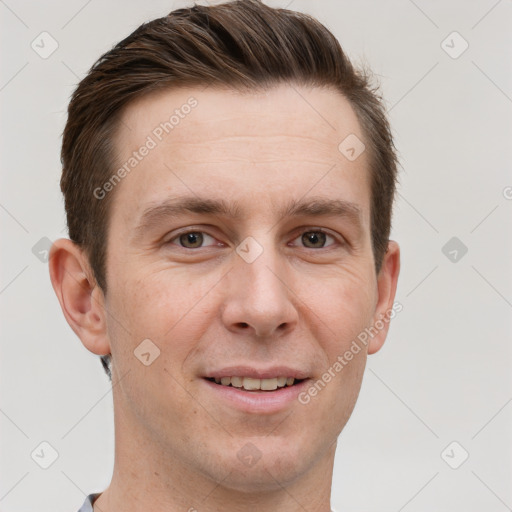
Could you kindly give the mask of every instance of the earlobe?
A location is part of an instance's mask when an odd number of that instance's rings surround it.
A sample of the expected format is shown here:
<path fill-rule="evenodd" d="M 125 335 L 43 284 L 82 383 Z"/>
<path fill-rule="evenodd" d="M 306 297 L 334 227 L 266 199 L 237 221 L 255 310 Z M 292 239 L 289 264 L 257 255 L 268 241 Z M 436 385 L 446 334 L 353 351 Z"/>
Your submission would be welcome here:
<path fill-rule="evenodd" d="M 376 333 L 372 338 L 368 345 L 368 354 L 372 354 L 378 351 L 383 345 L 389 329 L 391 319 L 395 316 L 397 310 L 394 306 L 394 302 L 400 268 L 400 249 L 398 243 L 390 240 L 388 243 L 388 248 L 384 257 L 380 271 L 377 277 L 378 298 L 373 323 L 373 328 Z"/>
<path fill-rule="evenodd" d="M 49 269 L 52 285 L 60 303 L 64 315 L 68 323 L 87 349 L 96 354 L 103 355 L 110 353 L 110 346 L 107 334 L 104 298 L 103 293 L 95 281 L 86 256 L 80 248 L 69 239 L 60 239 L 54 242 L 50 252 Z"/>

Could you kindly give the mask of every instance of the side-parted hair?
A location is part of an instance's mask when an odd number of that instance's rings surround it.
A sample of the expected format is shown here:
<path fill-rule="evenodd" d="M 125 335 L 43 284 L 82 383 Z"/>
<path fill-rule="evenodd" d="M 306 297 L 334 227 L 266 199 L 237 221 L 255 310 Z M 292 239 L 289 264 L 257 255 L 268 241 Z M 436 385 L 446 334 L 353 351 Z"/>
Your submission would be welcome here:
<path fill-rule="evenodd" d="M 213 6 L 197 6 L 178 9 L 164 17 L 145 23 L 99 58 L 78 85 L 70 100 L 67 122 L 63 133 L 61 189 L 64 195 L 69 236 L 86 254 L 98 285 L 107 293 L 106 254 L 110 208 L 115 190 L 100 199 L 94 191 L 103 186 L 115 172 L 115 156 L 114 139 L 125 107 L 142 96 L 163 88 L 171 89 L 193 86 L 214 86 L 246 92 L 264 90 L 283 83 L 305 86 L 330 88 L 342 94 L 350 103 L 360 123 L 369 153 L 371 193 L 371 233 L 376 272 L 379 272 L 388 244 L 397 174 L 397 158 L 390 128 L 380 94 L 367 73 L 353 66 L 333 34 L 317 20 L 303 13 L 266 6 L 259 0 L 238 0 Z M 102 356 L 103 365 L 110 378 L 110 356 Z"/>

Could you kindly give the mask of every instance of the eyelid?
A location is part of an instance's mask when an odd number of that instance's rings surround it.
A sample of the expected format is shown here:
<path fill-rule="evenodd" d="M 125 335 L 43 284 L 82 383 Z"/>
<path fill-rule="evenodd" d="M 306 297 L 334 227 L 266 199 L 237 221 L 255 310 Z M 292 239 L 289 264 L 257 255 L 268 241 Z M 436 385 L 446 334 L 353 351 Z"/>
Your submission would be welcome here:
<path fill-rule="evenodd" d="M 171 238 L 168 239 L 163 243 L 175 245 L 180 248 L 189 251 L 196 251 L 199 249 L 221 245 L 226 245 L 218 240 L 217 240 L 215 236 L 211 234 L 203 227 L 199 227 L 189 226 L 175 233 Z M 183 247 L 178 244 L 174 244 L 173 241 L 183 235 L 189 234 L 190 233 L 201 233 L 214 239 L 218 243 L 196 248 L 191 248 Z M 334 233 L 327 229 L 315 226 L 304 226 L 294 230 L 294 234 L 291 240 L 292 241 L 296 240 L 297 238 L 305 233 L 312 232 L 319 232 L 331 237 L 340 245 L 346 244 L 346 242 L 342 236 Z M 337 244 L 332 244 L 328 246 L 316 249 L 305 247 L 301 247 L 304 249 L 310 249 L 316 251 L 322 249 L 331 247 Z"/>
<path fill-rule="evenodd" d="M 205 228 L 197 227 L 187 227 L 182 230 L 175 233 L 171 237 L 166 240 L 164 240 L 164 244 L 170 244 L 175 245 L 180 248 L 186 250 L 190 251 L 208 247 L 212 247 L 220 244 L 224 245 L 223 243 L 216 239 L 216 237 L 209 233 Z M 204 235 L 208 236 L 217 242 L 214 244 L 198 247 L 200 248 L 193 249 L 181 246 L 172 242 L 182 236 L 191 233 L 200 233 Z"/>
<path fill-rule="evenodd" d="M 345 242 L 341 235 L 337 235 L 330 231 L 325 228 L 318 227 L 312 226 L 305 227 L 301 227 L 296 233 L 297 233 L 292 240 L 296 240 L 300 236 L 309 232 L 319 232 L 324 234 L 333 238 L 338 245 L 343 245 Z M 329 248 L 337 244 L 332 244 L 328 246 L 314 249 L 307 247 L 302 247 L 305 249 L 309 249 L 317 251 L 323 249 Z"/>

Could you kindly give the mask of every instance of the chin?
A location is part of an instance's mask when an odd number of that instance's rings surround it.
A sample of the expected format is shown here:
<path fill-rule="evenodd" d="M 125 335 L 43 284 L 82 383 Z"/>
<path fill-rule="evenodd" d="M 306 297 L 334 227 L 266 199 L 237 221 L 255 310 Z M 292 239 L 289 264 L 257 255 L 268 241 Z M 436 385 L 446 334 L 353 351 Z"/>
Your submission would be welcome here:
<path fill-rule="evenodd" d="M 289 485 L 301 477 L 312 465 L 313 461 L 307 459 L 307 450 L 302 450 L 299 442 L 294 443 L 277 438 L 272 439 L 262 438 L 248 438 L 239 442 L 241 448 L 236 447 L 228 458 L 225 451 L 217 456 L 212 453 L 212 460 L 216 460 L 217 464 L 212 473 L 218 482 L 220 475 L 229 475 L 220 483 L 223 487 L 246 493 L 255 493 L 270 492 L 281 490 L 283 486 Z"/>

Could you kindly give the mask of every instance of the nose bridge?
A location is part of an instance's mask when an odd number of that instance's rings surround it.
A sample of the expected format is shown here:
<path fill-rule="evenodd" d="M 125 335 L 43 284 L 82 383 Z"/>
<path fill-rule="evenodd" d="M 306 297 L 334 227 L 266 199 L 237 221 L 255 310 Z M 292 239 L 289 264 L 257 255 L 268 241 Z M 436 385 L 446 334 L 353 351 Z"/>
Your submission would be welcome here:
<path fill-rule="evenodd" d="M 274 245 L 271 235 L 267 233 L 258 235 L 258 239 L 250 237 L 246 238 L 237 248 L 233 268 L 229 275 L 229 282 L 226 292 L 223 320 L 227 328 L 248 331 L 257 336 L 270 336 L 288 329 L 296 323 L 298 315 L 294 306 L 292 293 L 286 284 L 287 271 L 283 256 Z"/>
<path fill-rule="evenodd" d="M 248 262 L 242 258 L 237 263 L 240 268 L 240 273 L 246 277 L 246 284 L 251 293 L 247 294 L 256 301 L 264 303 L 268 300 L 274 300 L 284 298 L 283 296 L 287 296 L 286 289 L 283 284 L 282 280 L 284 275 L 278 280 L 279 272 L 283 273 L 283 266 L 279 260 L 279 256 L 276 249 L 269 244 L 271 243 L 266 243 L 260 255 L 252 262 Z"/>

